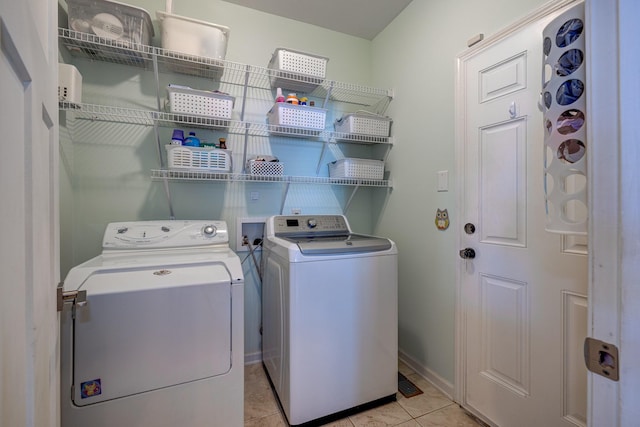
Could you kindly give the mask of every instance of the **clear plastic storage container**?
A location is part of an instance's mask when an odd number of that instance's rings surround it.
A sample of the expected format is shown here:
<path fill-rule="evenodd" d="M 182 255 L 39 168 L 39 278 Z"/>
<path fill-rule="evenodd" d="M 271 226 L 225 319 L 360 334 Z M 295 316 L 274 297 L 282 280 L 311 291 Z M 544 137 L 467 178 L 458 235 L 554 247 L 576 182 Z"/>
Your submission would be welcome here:
<path fill-rule="evenodd" d="M 150 16 L 146 10 L 126 4 L 107 0 L 66 0 L 68 5 L 68 23 L 71 30 L 92 34 L 104 39 L 118 41 L 124 45 L 131 44 L 137 44 L 150 45 L 154 32 Z"/>

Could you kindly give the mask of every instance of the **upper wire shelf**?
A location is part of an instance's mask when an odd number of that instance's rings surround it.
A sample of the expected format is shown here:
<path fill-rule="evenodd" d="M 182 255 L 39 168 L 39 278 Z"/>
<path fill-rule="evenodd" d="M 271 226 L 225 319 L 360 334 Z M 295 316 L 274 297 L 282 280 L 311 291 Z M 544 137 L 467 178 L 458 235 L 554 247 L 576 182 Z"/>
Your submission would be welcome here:
<path fill-rule="evenodd" d="M 230 119 L 198 116 L 181 113 L 180 114 L 120 107 L 62 101 L 59 105 L 59 109 L 72 112 L 77 119 L 96 121 L 101 121 L 150 126 L 157 124 L 163 127 L 174 127 L 178 126 L 211 128 L 224 130 L 232 134 L 248 134 L 252 136 L 279 136 L 310 139 L 315 139 L 332 143 L 341 142 L 360 144 L 392 144 L 392 138 L 376 136 L 340 133 L 325 130 L 321 131 L 261 123 L 244 122 Z"/>
<path fill-rule="evenodd" d="M 213 79 L 220 82 L 271 90 L 271 80 L 276 77 L 280 71 L 262 67 L 203 57 L 194 56 L 146 45 L 108 39 L 64 28 L 58 28 L 59 39 L 72 55 L 92 60 L 96 60 L 138 67 L 153 71 L 155 60 L 159 72 L 180 73 Z M 342 102 L 369 107 L 376 112 L 383 113 L 393 97 L 393 91 L 324 79 L 307 95 L 337 102 Z M 303 83 L 308 83 L 303 76 L 286 78 Z"/>

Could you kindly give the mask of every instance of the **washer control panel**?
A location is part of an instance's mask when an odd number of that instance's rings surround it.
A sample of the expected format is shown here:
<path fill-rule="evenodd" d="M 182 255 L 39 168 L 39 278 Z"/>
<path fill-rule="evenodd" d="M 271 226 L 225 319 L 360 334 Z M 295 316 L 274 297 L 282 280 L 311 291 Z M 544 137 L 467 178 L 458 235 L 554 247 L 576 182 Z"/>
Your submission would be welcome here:
<path fill-rule="evenodd" d="M 345 234 L 349 234 L 350 230 L 345 217 L 342 215 L 294 215 L 290 216 L 277 216 L 273 218 L 273 227 L 275 235 L 285 235 L 289 236 L 296 235 L 323 234 L 333 234 L 338 235 Z"/>
<path fill-rule="evenodd" d="M 180 248 L 197 247 L 211 245 L 228 244 L 228 231 L 226 222 L 213 220 L 209 221 L 192 221 L 169 220 L 165 221 L 150 221 L 116 222 L 107 225 L 103 240 L 103 249 L 124 249 L 173 248 Z"/>

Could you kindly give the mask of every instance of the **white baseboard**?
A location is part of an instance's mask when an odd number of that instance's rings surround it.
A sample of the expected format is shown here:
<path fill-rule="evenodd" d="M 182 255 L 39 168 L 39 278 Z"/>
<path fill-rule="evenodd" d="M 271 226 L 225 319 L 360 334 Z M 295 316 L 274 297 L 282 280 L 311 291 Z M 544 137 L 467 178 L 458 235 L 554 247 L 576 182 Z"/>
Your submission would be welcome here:
<path fill-rule="evenodd" d="M 399 349 L 398 354 L 399 360 L 415 371 L 419 375 L 429 382 L 435 387 L 452 400 L 455 401 L 454 397 L 454 388 L 453 384 L 447 381 L 431 370 L 423 366 L 410 356 Z"/>
<path fill-rule="evenodd" d="M 245 353 L 244 357 L 244 361 L 245 365 L 249 365 L 259 363 L 263 362 L 262 361 L 262 353 L 263 352 L 259 351 L 257 352 L 249 353 Z"/>
<path fill-rule="evenodd" d="M 454 389 L 453 384 L 447 381 L 431 370 L 423 366 L 410 356 L 405 353 L 400 349 L 398 352 L 398 358 L 409 367 L 452 400 L 454 400 Z M 245 365 L 249 365 L 263 362 L 262 361 L 262 352 L 258 351 L 259 352 L 249 353 L 245 354 L 244 361 Z"/>

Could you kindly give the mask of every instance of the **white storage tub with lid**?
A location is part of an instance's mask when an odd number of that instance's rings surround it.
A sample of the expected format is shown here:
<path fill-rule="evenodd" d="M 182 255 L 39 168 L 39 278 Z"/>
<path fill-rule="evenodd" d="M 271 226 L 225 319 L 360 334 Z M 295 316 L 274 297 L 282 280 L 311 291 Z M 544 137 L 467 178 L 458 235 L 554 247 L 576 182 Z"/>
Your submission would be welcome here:
<path fill-rule="evenodd" d="M 224 60 L 226 55 L 227 45 L 230 32 L 229 27 L 224 26 L 211 23 L 162 11 L 156 11 L 156 15 L 161 23 L 161 43 L 163 48 L 169 50 L 195 56 Z"/>
<path fill-rule="evenodd" d="M 126 4 L 108 0 L 66 0 L 68 5 L 68 20 L 70 29 L 79 32 L 94 34 L 99 37 L 124 43 L 150 45 L 154 32 L 150 16 L 146 10 Z"/>

